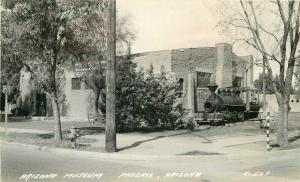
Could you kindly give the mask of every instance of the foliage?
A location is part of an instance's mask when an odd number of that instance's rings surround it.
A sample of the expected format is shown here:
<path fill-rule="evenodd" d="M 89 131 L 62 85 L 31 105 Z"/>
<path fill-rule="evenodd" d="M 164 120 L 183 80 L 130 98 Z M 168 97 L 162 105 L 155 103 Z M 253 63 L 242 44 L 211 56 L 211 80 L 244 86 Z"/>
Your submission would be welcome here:
<path fill-rule="evenodd" d="M 64 76 L 62 66 L 65 60 L 68 60 L 68 54 L 77 54 L 80 48 L 71 47 L 77 44 L 68 44 L 69 36 L 72 32 L 73 28 L 80 19 L 96 9 L 104 11 L 108 4 L 101 1 L 91 0 L 79 1 L 81 0 L 65 0 L 61 1 L 53 0 L 39 0 L 41 1 L 29 0 L 25 1 L 21 0 L 15 0 L 11 2 L 5 1 L 4 4 L 7 15 L 9 20 L 6 27 L 13 27 L 14 31 L 10 37 L 17 43 L 18 53 L 22 58 L 23 62 L 30 67 L 29 71 L 30 71 L 36 83 L 47 95 L 51 99 L 55 124 L 55 137 L 58 139 L 62 139 L 61 133 L 60 112 L 59 108 L 60 92 Z M 6 30 L 6 34 L 8 35 L 11 33 Z"/>
<path fill-rule="evenodd" d="M 176 129 L 176 121 L 180 115 L 178 108 L 175 106 L 179 91 L 179 85 L 174 81 L 167 79 L 166 74 L 163 72 L 157 75 L 153 74 L 153 65 L 146 71 L 141 70 L 137 72 L 135 71 L 136 65 L 130 61 L 126 60 L 122 60 L 123 63 L 118 66 L 117 83 L 116 93 L 117 99 L 117 127 L 118 131 L 151 131 L 163 129 Z M 130 71 L 123 71 L 128 70 Z"/>
<path fill-rule="evenodd" d="M 270 79 L 272 79 L 273 73 L 279 72 L 279 82 L 275 82 L 274 77 L 272 84 L 278 105 L 278 118 L 277 138 L 278 144 L 282 147 L 288 146 L 288 120 L 290 96 L 293 91 L 292 84 L 292 80 L 294 76 L 294 69 L 296 60 L 299 59 L 298 47 L 300 35 L 300 1 L 279 1 L 252 1 L 240 0 L 239 3 L 240 4 L 239 9 L 236 9 L 228 3 L 225 4 L 224 12 L 233 11 L 227 15 L 223 22 L 225 30 L 234 34 L 235 41 L 241 41 L 252 48 L 259 54 L 260 58 L 263 62 Z M 271 61 L 277 64 L 278 71 L 271 66 Z"/>
<path fill-rule="evenodd" d="M 13 114 L 19 116 L 28 116 L 33 113 L 34 108 L 33 97 L 32 99 L 33 95 L 34 94 L 29 94 L 31 95 L 26 95 L 23 101 L 22 101 L 21 97 L 19 97 L 17 103 L 17 107 L 13 110 L 12 111 Z"/>
<path fill-rule="evenodd" d="M 270 77 L 267 73 L 265 76 L 266 89 L 265 92 L 267 94 L 274 94 L 275 92 L 274 88 L 272 84 L 273 84 L 273 81 L 275 81 L 277 85 L 279 81 L 278 74 L 277 76 L 276 74 L 274 78 L 270 78 Z M 261 73 L 260 75 L 259 73 L 259 77 L 258 79 L 254 81 L 254 85 L 256 89 L 257 88 L 260 92 L 261 94 L 263 90 L 263 73 Z"/>
<path fill-rule="evenodd" d="M 95 11 L 83 17 L 72 26 L 72 30 L 69 30 L 68 38 L 67 39 L 66 44 L 68 44 L 69 50 L 76 48 L 76 53 L 73 61 L 78 67 L 74 69 L 83 69 L 84 71 L 76 73 L 76 77 L 80 79 L 88 88 L 93 90 L 94 94 L 93 107 L 95 113 L 99 113 L 99 106 L 102 113 L 106 111 L 103 107 L 103 97 L 105 97 L 105 54 L 106 48 L 107 38 L 104 25 L 106 22 L 101 11 Z M 118 55 L 125 54 L 129 55 L 131 46 L 135 39 L 135 34 L 130 23 L 130 18 L 126 16 L 124 17 L 117 17 L 116 24 L 116 49 Z"/>
<path fill-rule="evenodd" d="M 133 42 L 134 42 L 136 37 L 136 33 L 133 29 L 133 28 L 130 16 L 127 16 L 119 17 L 117 13 L 116 26 L 116 47 L 117 55 L 122 55 L 126 54 L 130 55 L 131 53 L 131 46 Z"/>
<path fill-rule="evenodd" d="M 16 35 L 17 31 L 13 26 L 13 24 L 11 24 L 12 18 L 7 11 L 3 11 L 1 17 L 1 42 L 2 46 L 1 47 L 1 85 L 9 85 L 11 89 L 8 98 L 8 102 L 12 102 L 19 92 L 20 71 L 23 66 L 23 63 L 21 57 L 19 53 L 20 51 L 19 44 L 17 41 L 17 37 Z"/>
<path fill-rule="evenodd" d="M 5 111 L 5 95 L 2 91 L 1 93 L 1 97 L 0 104 L 0 111 Z"/>

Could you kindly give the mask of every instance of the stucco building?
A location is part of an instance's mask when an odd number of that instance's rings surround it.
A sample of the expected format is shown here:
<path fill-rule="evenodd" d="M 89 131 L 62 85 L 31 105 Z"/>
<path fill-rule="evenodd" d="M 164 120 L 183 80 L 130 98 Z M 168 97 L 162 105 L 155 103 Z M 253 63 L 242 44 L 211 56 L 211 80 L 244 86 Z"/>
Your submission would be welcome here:
<path fill-rule="evenodd" d="M 184 99 L 184 106 L 189 109 L 193 110 L 195 112 L 199 112 L 203 111 L 203 105 L 204 101 L 210 94 L 207 87 L 208 84 L 214 82 L 220 87 L 253 87 L 253 56 L 238 56 L 232 51 L 232 47 L 230 44 L 220 43 L 215 45 L 215 47 L 206 47 L 179 49 L 140 53 L 132 55 L 133 57 L 133 62 L 137 63 L 138 69 L 142 67 L 146 69 L 152 64 L 154 69 L 154 73 L 159 73 L 163 67 L 164 71 L 167 72 L 171 79 L 176 79 L 181 86 Z M 87 120 L 88 114 L 89 112 L 93 111 L 94 92 L 78 78 L 78 68 L 75 66 L 66 66 L 65 69 L 64 101 L 63 112 L 63 120 Z M 27 93 L 28 94 L 31 87 L 30 74 L 24 69 L 21 74 L 20 88 L 23 99 Z M 49 104 L 46 99 L 42 99 L 44 102 L 36 101 L 35 108 L 36 112 L 40 110 L 39 108 Z M 39 115 L 49 115 L 49 111 L 46 112 Z M 39 95 L 38 98 L 44 98 L 47 96 Z"/>
<path fill-rule="evenodd" d="M 200 112 L 203 111 L 203 103 L 210 94 L 207 87 L 211 83 L 215 83 L 220 87 L 245 87 L 254 88 L 253 83 L 253 56 L 239 56 L 234 53 L 230 44 L 223 43 L 219 43 L 212 47 L 206 47 L 192 48 L 158 51 L 135 54 L 133 61 L 141 68 L 147 69 L 152 64 L 154 69 L 154 73 L 159 73 L 162 66 L 166 72 L 178 81 L 182 86 L 185 107 L 191 109 L 196 112 Z"/>

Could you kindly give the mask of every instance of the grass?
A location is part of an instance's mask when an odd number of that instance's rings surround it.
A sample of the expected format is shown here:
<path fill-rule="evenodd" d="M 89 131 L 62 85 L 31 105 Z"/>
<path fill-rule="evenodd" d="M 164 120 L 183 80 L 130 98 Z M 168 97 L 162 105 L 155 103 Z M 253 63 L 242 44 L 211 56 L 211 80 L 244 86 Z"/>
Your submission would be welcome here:
<path fill-rule="evenodd" d="M 40 134 L 30 133 L 21 133 L 11 132 L 9 133 L 8 134 L 8 139 L 10 142 L 14 142 L 26 144 L 42 146 L 50 147 L 65 148 L 72 148 L 72 144 L 71 144 L 70 140 L 66 139 L 66 132 L 63 133 L 63 140 L 56 140 L 54 137 L 53 133 Z M 76 148 L 80 150 L 88 150 L 95 151 L 91 148 L 91 144 L 97 142 L 97 140 L 95 139 L 84 138 L 78 137 L 77 142 L 78 146 Z M 0 132 L 1 138 L 4 138 L 4 132 Z"/>

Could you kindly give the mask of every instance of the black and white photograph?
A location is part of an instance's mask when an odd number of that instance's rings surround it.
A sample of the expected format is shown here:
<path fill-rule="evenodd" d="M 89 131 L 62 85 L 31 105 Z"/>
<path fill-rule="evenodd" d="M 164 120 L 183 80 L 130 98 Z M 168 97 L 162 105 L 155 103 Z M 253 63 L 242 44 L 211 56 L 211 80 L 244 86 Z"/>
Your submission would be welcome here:
<path fill-rule="evenodd" d="M 18 0 L 1 0 L 0 83 L 0 139 L 1 161 L 0 181 L 5 182 L 151 182 L 192 182 L 300 182 L 300 0 L 294 0 Z"/>

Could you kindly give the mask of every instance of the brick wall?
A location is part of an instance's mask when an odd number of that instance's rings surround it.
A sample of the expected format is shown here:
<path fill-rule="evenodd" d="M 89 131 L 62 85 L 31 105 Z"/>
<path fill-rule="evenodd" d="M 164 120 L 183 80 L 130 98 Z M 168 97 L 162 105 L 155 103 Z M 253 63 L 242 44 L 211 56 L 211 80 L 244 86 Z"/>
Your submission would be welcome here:
<path fill-rule="evenodd" d="M 216 60 L 216 51 L 214 47 L 208 47 L 204 48 L 194 48 L 184 49 L 172 50 L 172 54 L 171 69 L 176 75 L 177 78 L 184 78 L 184 80 L 187 80 L 187 74 L 192 73 L 196 71 L 201 71 L 214 73 L 215 71 L 214 66 L 215 68 Z"/>
<path fill-rule="evenodd" d="M 177 78 L 178 79 L 183 78 L 184 80 L 184 98 L 183 103 L 185 107 L 187 104 L 187 94 L 185 91 L 188 86 L 187 83 L 188 78 L 188 74 L 190 73 L 194 74 L 194 81 L 196 84 L 196 71 L 212 73 L 211 77 L 211 81 L 215 81 L 215 76 L 216 54 L 216 49 L 213 47 L 206 47 L 202 48 L 194 48 L 184 49 L 172 50 L 172 55 L 171 68 L 172 72 L 174 72 Z M 194 95 L 195 94 L 196 95 L 195 100 L 195 111 L 199 110 L 198 107 L 201 107 L 206 97 L 200 97 L 199 94 L 205 96 L 208 90 L 209 89 L 201 89 L 201 94 L 200 94 L 198 89 L 195 87 Z"/>

